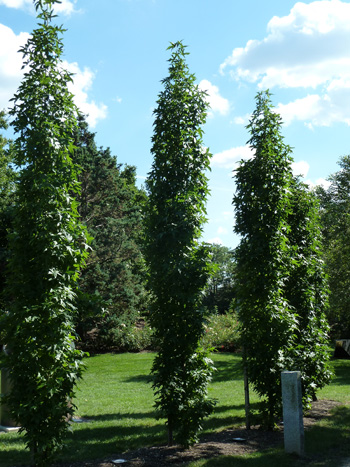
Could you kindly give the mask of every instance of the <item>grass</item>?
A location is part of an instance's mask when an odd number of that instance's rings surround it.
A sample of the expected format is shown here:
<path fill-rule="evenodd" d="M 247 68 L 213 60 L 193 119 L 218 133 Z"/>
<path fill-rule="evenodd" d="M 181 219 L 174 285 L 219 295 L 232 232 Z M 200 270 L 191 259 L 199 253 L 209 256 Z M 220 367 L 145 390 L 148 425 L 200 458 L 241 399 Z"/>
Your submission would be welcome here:
<path fill-rule="evenodd" d="M 78 408 L 76 415 L 87 420 L 87 423 L 73 423 L 72 428 L 73 432 L 68 436 L 67 443 L 58 460 L 62 462 L 103 458 L 119 455 L 128 450 L 151 445 L 164 444 L 166 440 L 164 420 L 157 420 L 153 407 L 153 391 L 148 377 L 153 357 L 152 352 L 138 354 L 108 354 L 92 356 L 86 360 L 87 370 L 80 384 L 75 403 Z M 214 413 L 204 423 L 204 433 L 244 424 L 244 401 L 243 380 L 239 354 L 218 353 L 213 356 L 217 370 L 209 389 L 209 396 L 218 400 Z M 308 432 L 306 437 L 307 455 L 313 455 L 317 452 L 322 452 L 320 462 L 325 462 L 332 457 L 338 446 L 343 446 L 342 457 L 350 456 L 349 448 L 350 412 L 349 407 L 339 407 L 330 420 L 324 421 Z M 295 460 L 284 454 L 282 449 L 237 458 L 223 457 L 189 464 L 194 467 L 235 465 L 240 466 L 282 466 L 296 465 Z M 337 400 L 345 404 L 350 403 L 350 361 L 338 360 L 333 362 L 335 374 L 332 384 L 320 391 L 319 398 Z M 11 467 L 30 463 L 29 455 L 25 449 L 21 434 L 0 434 L 0 467 Z M 257 401 L 257 397 L 252 393 L 251 401 L 253 408 Z M 335 464 L 319 463 L 311 465 L 326 466 Z"/>

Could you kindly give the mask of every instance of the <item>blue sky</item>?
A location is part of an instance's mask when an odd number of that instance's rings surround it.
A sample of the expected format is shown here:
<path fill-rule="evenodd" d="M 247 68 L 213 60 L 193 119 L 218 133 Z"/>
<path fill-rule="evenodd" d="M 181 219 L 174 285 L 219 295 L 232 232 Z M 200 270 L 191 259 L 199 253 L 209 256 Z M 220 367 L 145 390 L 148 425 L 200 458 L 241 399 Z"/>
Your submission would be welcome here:
<path fill-rule="evenodd" d="M 250 151 L 246 144 L 249 136 L 245 127 L 255 106 L 254 97 L 258 91 L 269 88 L 273 95 L 273 102 L 284 120 L 283 133 L 286 143 L 293 147 L 294 173 L 302 173 L 311 186 L 324 182 L 330 174 L 338 170 L 337 160 L 349 153 L 350 97 L 350 1 L 330 0 L 295 2 L 290 0 L 246 0 L 242 2 L 231 0 L 63 0 L 58 8 L 59 22 L 67 28 L 64 38 L 66 67 L 75 73 L 74 93 L 77 105 L 87 115 L 98 144 L 110 148 L 119 161 L 137 166 L 138 182 L 142 184 L 153 162 L 150 152 L 153 118 L 152 112 L 158 95 L 162 88 L 160 81 L 167 75 L 169 53 L 166 49 L 170 42 L 181 40 L 188 46 L 188 63 L 200 87 L 207 90 L 211 109 L 205 128 L 204 143 L 213 154 L 210 177 L 211 196 L 208 202 L 208 220 L 202 239 L 234 248 L 240 240 L 233 234 L 234 216 L 231 200 L 235 189 L 232 171 L 240 159 L 250 157 Z M 0 108 L 6 108 L 21 79 L 21 56 L 17 52 L 37 23 L 31 0 L 0 0 Z"/>

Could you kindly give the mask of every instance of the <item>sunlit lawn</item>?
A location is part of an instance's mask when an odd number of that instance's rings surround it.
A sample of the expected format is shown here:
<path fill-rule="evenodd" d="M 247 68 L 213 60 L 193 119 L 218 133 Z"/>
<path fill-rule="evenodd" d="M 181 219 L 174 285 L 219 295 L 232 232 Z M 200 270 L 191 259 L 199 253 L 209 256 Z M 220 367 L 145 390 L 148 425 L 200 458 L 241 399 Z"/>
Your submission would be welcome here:
<path fill-rule="evenodd" d="M 140 447 L 166 443 L 164 420 L 156 420 L 153 405 L 153 392 L 148 378 L 153 357 L 152 352 L 139 354 L 108 354 L 92 356 L 86 360 L 87 370 L 79 386 L 76 403 L 78 407 L 77 416 L 87 419 L 85 423 L 72 423 L 73 433 L 69 435 L 66 446 L 59 459 L 63 461 L 76 461 L 117 456 L 128 450 Z M 244 402 L 243 379 L 239 355 L 220 353 L 213 356 L 217 370 L 210 386 L 210 397 L 218 399 L 214 414 L 205 422 L 204 433 L 244 424 Z M 30 463 L 30 459 L 20 435 L 16 434 L 0 434 L 0 467 L 11 467 Z M 336 374 L 332 384 L 319 393 L 319 398 L 336 400 L 346 403 L 350 402 L 350 361 L 339 360 L 333 362 Z M 334 442 L 339 438 L 339 430 L 348 435 L 340 427 L 341 421 L 350 418 L 347 409 L 341 415 L 336 415 L 333 428 L 320 427 L 319 437 L 326 430 L 335 435 Z M 282 454 L 279 450 L 271 454 L 266 464 L 260 464 L 264 459 L 241 460 L 247 463 L 236 465 L 276 465 L 285 465 L 279 461 Z M 196 465 L 233 465 L 223 458 L 221 463 L 216 464 L 209 461 Z M 251 401 L 254 408 L 257 398 L 251 393 Z M 310 437 L 310 449 L 316 442 Z"/>

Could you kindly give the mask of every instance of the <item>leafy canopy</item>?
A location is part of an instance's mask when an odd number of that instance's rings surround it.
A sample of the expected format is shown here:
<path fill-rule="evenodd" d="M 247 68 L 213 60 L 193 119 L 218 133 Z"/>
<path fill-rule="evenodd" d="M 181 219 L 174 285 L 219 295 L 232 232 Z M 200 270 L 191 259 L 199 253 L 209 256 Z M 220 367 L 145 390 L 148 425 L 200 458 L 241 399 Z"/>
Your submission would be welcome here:
<path fill-rule="evenodd" d="M 14 145 L 14 161 L 21 171 L 19 176 L 13 230 L 10 239 L 10 258 L 8 272 L 7 294 L 9 303 L 9 312 L 6 319 L 6 340 L 10 352 L 6 360 L 13 386 L 8 400 L 14 417 L 22 427 L 27 445 L 33 455 L 33 461 L 36 466 L 46 466 L 50 464 L 56 451 L 61 445 L 68 427 L 68 420 L 74 410 L 72 403 L 76 382 L 82 372 L 81 362 L 82 354 L 74 348 L 75 284 L 87 256 L 87 233 L 78 220 L 77 203 L 73 197 L 79 192 L 77 167 L 72 163 L 73 141 L 77 111 L 66 85 L 72 80 L 70 74 L 63 69 L 61 59 L 63 47 L 61 38 L 62 28 L 52 24 L 54 1 L 35 1 L 40 23 L 21 50 L 26 70 L 21 84 L 13 99 L 12 124 L 17 135 Z"/>
<path fill-rule="evenodd" d="M 154 387 L 157 398 L 156 405 L 167 421 L 171 444 L 173 430 L 179 442 L 186 445 L 196 442 L 202 419 L 212 410 L 212 403 L 207 397 L 207 384 L 211 377 L 212 364 L 198 342 L 203 333 L 204 316 L 201 305 L 201 293 L 207 281 L 209 270 L 207 249 L 197 242 L 206 218 L 205 201 L 209 193 L 206 172 L 209 168 L 210 152 L 203 148 L 201 127 L 205 122 L 207 105 L 204 94 L 195 83 L 195 76 L 189 72 L 185 59 L 187 52 L 182 43 L 178 42 L 170 45 L 169 74 L 162 82 L 164 87 L 156 103 L 152 151 L 154 161 L 146 183 L 149 192 L 146 217 L 146 257 L 149 268 L 149 283 L 154 299 L 151 316 L 151 321 L 158 343 L 159 351 L 153 365 Z"/>

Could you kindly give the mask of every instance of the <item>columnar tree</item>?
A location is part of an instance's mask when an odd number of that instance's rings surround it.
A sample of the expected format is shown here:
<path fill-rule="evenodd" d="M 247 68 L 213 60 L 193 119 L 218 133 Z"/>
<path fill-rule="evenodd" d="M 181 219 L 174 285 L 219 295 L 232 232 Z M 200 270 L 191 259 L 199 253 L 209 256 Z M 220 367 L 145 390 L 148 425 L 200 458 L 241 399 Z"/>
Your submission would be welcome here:
<path fill-rule="evenodd" d="M 316 395 L 316 390 L 328 383 L 330 376 L 327 364 L 327 338 L 328 326 L 326 321 L 327 289 L 323 265 L 317 204 L 314 197 L 299 180 L 293 177 L 291 166 L 291 149 L 283 141 L 281 134 L 281 118 L 272 108 L 269 91 L 267 91 L 257 94 L 257 107 L 248 126 L 251 136 L 249 143 L 254 153 L 252 159 L 242 162 L 236 173 L 237 191 L 233 201 L 236 208 L 236 232 L 242 234 L 242 239 L 236 251 L 237 267 L 237 305 L 239 309 L 244 347 L 244 361 L 250 381 L 263 400 L 263 412 L 267 426 L 272 429 L 275 416 L 279 414 L 281 403 L 280 374 L 282 370 L 301 370 L 305 405 Z"/>
<path fill-rule="evenodd" d="M 195 76 L 190 73 L 185 60 L 186 52 L 182 42 L 177 42 L 168 47 L 172 51 L 168 76 L 162 81 L 164 88 L 158 98 L 155 116 L 152 152 L 154 161 L 146 183 L 149 195 L 146 224 L 146 256 L 149 268 L 149 281 L 154 300 L 151 316 L 151 321 L 158 343 L 159 351 L 153 363 L 154 387 L 157 399 L 156 405 L 167 421 L 170 444 L 174 431 L 179 442 L 187 446 L 196 441 L 202 419 L 211 412 L 213 404 L 207 397 L 207 384 L 212 374 L 212 364 L 199 342 L 203 332 L 204 316 L 201 304 L 201 293 L 207 282 L 209 268 L 206 248 L 198 243 L 206 213 L 205 206 L 208 189 L 205 171 L 209 169 L 210 155 L 208 150 L 203 147 L 201 126 L 205 123 L 207 104 L 204 95 L 195 83 Z"/>
<path fill-rule="evenodd" d="M 242 330 L 242 336 L 244 348 L 244 361 L 250 381 L 263 400 L 263 410 L 265 422 L 270 429 L 273 425 L 275 415 L 279 412 L 281 399 L 280 372 L 288 366 L 286 360 L 296 327 L 296 320 L 290 305 L 286 300 L 284 290 L 290 264 L 290 250 L 288 238 L 289 231 L 288 218 L 291 212 L 290 190 L 292 183 L 291 158 L 291 148 L 283 142 L 281 134 L 281 117 L 273 111 L 269 92 L 260 92 L 256 98 L 256 108 L 247 127 L 250 133 L 249 144 L 254 154 L 252 158 L 242 162 L 236 171 L 236 193 L 233 200 L 236 212 L 235 232 L 241 235 L 241 241 L 236 250 L 237 272 L 237 303 Z"/>
<path fill-rule="evenodd" d="M 78 194 L 77 169 L 71 158 L 74 150 L 73 141 L 77 111 L 66 85 L 73 79 L 62 67 L 62 28 L 52 24 L 54 0 L 34 0 L 39 24 L 21 50 L 24 58 L 25 73 L 21 84 L 13 100 L 13 127 L 18 136 L 15 142 L 15 163 L 22 168 L 19 178 L 13 233 L 10 238 L 11 257 L 9 265 L 7 291 L 11 304 L 6 322 L 6 340 L 9 351 L 7 361 L 13 388 L 8 400 L 14 417 L 22 427 L 27 445 L 32 452 L 35 466 L 49 466 L 55 452 L 61 445 L 74 409 L 72 401 L 77 380 L 81 375 L 81 353 L 75 349 L 73 318 L 75 310 L 75 282 L 87 255 L 86 232 L 78 220 L 77 204 L 72 194 Z"/>
<path fill-rule="evenodd" d="M 306 186 L 296 179 L 293 183 L 291 192 L 292 198 L 292 210 L 288 221 L 290 226 L 289 239 L 291 250 L 291 261 L 285 288 L 286 299 L 296 315 L 298 325 L 295 333 L 293 345 L 291 349 L 291 356 L 293 363 L 293 368 L 301 371 L 302 385 L 304 402 L 307 407 L 310 401 L 316 399 L 316 391 L 329 383 L 331 374 L 328 365 L 329 356 L 328 347 L 328 338 L 329 328 L 326 316 L 328 301 L 328 290 L 323 259 L 323 251 L 321 241 L 321 231 L 319 215 L 319 205 L 313 193 L 308 190 Z"/>

